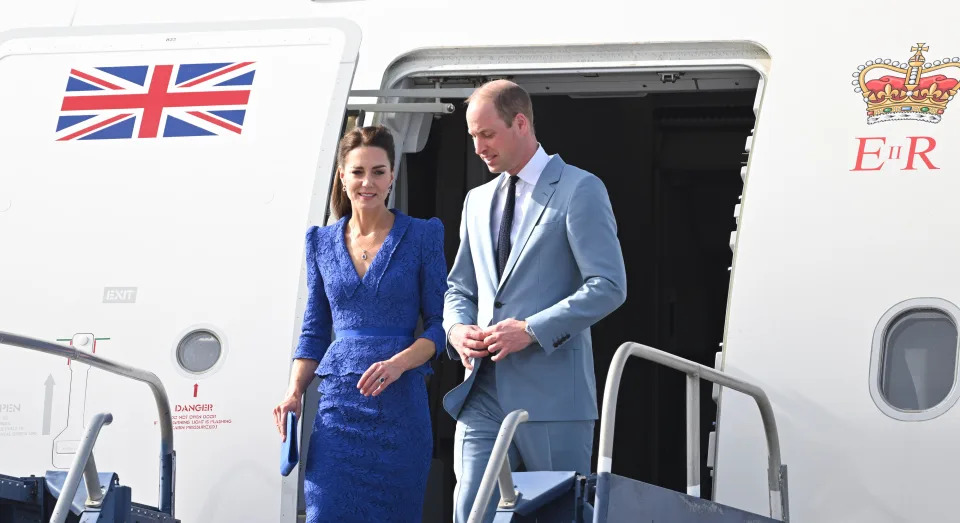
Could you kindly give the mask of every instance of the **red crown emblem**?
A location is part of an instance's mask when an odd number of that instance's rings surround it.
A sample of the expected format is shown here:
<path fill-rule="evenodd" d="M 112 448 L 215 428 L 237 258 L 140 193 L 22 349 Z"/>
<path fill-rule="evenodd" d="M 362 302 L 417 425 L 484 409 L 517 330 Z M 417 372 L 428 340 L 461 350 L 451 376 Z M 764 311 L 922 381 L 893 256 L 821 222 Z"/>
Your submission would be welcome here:
<path fill-rule="evenodd" d="M 956 57 L 928 62 L 922 53 L 930 49 L 923 42 L 911 48 L 914 53 L 907 63 L 878 58 L 859 66 L 853 76 L 857 79 L 853 81 L 855 92 L 860 93 L 867 105 L 868 124 L 886 121 L 909 120 L 937 123 L 941 120 L 948 103 L 957 94 L 960 75 L 960 58 Z"/>

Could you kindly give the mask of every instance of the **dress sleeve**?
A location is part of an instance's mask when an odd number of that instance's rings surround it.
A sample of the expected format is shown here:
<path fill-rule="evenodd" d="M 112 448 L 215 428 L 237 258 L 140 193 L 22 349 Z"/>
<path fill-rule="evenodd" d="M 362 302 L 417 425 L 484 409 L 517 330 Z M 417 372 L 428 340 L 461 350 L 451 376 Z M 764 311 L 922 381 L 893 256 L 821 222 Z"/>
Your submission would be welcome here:
<path fill-rule="evenodd" d="M 434 342 L 437 357 L 443 354 L 446 344 L 446 336 L 442 323 L 443 319 L 444 295 L 447 288 L 447 268 L 444 252 L 444 228 L 442 222 L 437 218 L 431 218 L 426 223 L 426 228 L 421 245 L 420 289 L 421 299 L 421 312 L 424 330 L 420 337 Z"/>
<path fill-rule="evenodd" d="M 331 342 L 332 332 L 332 321 L 331 310 L 317 262 L 317 258 L 319 231 L 319 227 L 312 227 L 308 232 L 306 238 L 306 270 L 308 299 L 304 315 L 301 333 L 297 347 L 294 354 L 294 359 L 311 359 L 320 362 Z"/>

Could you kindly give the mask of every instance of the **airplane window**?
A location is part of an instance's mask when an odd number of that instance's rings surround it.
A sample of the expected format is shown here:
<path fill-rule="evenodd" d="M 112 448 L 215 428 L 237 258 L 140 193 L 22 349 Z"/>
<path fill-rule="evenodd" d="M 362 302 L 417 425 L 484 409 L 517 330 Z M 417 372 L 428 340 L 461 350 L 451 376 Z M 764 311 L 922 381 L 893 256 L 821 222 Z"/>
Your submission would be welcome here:
<path fill-rule="evenodd" d="M 931 302 L 942 302 L 942 300 L 924 299 L 912 306 L 901 305 L 889 311 L 875 333 L 874 360 L 872 367 L 872 394 L 877 405 L 885 412 L 895 418 L 905 420 L 919 420 L 930 419 L 942 413 L 956 401 L 955 385 L 957 376 L 958 350 L 958 335 L 956 307 L 946 302 L 944 307 L 930 307 Z"/>
<path fill-rule="evenodd" d="M 222 351 L 221 343 L 218 337 L 210 331 L 204 330 L 196 330 L 184 336 L 177 348 L 177 362 L 183 369 L 193 373 L 203 373 L 212 368 L 220 358 Z"/>
<path fill-rule="evenodd" d="M 892 406 L 904 410 L 926 410 L 941 402 L 948 394 L 954 383 L 957 352 L 957 328 L 946 314 L 938 311 L 915 311 L 903 314 L 889 329 L 883 360 L 883 371 L 881 379 L 881 390 Z"/>

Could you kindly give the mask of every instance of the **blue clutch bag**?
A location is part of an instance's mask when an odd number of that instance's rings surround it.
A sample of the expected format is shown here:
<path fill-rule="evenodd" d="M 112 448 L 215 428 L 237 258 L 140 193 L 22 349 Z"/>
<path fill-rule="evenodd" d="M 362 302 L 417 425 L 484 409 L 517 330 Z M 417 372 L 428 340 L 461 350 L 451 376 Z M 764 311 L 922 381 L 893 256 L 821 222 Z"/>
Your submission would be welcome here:
<path fill-rule="evenodd" d="M 288 411 L 286 422 L 286 440 L 282 443 L 280 461 L 280 471 L 283 476 L 287 476 L 297 464 L 299 460 L 299 447 L 298 443 L 297 418 L 294 412 Z"/>

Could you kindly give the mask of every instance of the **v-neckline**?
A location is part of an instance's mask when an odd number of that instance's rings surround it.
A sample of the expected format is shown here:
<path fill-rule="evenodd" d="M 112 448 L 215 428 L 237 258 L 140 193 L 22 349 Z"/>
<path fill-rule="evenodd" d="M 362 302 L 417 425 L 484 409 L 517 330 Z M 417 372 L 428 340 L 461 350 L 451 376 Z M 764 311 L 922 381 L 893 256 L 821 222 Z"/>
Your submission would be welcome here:
<path fill-rule="evenodd" d="M 367 277 L 374 269 L 388 241 L 394 233 L 398 225 L 399 217 L 393 210 L 389 210 L 394 216 L 394 221 L 382 242 L 379 248 L 372 258 L 369 265 L 363 275 L 359 273 L 346 244 L 346 227 L 350 217 L 345 218 L 341 228 L 340 235 L 342 246 L 342 253 L 346 255 L 347 260 L 356 278 L 359 283 L 364 283 Z"/>

